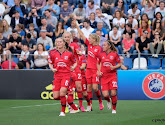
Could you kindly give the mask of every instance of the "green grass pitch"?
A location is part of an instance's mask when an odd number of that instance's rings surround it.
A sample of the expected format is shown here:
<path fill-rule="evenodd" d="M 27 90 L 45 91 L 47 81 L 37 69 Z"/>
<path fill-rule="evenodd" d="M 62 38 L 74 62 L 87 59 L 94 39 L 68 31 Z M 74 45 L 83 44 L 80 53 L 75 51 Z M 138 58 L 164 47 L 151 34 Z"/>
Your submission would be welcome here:
<path fill-rule="evenodd" d="M 60 112 L 60 103 L 59 101 L 49 100 L 0 100 L 0 125 L 165 125 L 165 121 L 160 121 L 154 122 L 154 119 L 165 119 L 165 101 L 161 100 L 142 100 L 144 101 L 136 100 L 138 101 L 132 100 L 119 100 L 117 106 L 117 114 L 113 114 L 112 115 L 111 110 L 107 110 L 106 102 L 104 100 L 104 108 L 101 112 L 99 109 L 98 100 L 93 101 L 93 111 L 91 112 L 82 112 L 75 114 L 68 114 L 67 113 L 65 117 L 60 117 L 58 116 Z M 75 103 L 78 104 L 78 100 L 75 100 Z M 84 106 L 86 106 L 85 100 L 84 102 Z"/>

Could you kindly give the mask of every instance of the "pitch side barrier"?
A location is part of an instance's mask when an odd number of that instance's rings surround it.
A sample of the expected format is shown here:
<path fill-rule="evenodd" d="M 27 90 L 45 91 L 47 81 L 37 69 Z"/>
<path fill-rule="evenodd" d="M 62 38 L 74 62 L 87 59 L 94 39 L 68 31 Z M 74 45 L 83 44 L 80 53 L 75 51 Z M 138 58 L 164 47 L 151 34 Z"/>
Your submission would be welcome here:
<path fill-rule="evenodd" d="M 52 93 L 53 84 L 52 86 L 53 80 L 53 72 L 50 70 L 0 70 L 0 80 L 1 78 L 0 87 L 0 99 L 53 99 L 53 91 Z M 165 100 L 165 70 L 127 70 L 129 71 L 118 70 L 118 99 L 121 100 L 147 100 L 158 99 Z M 75 91 L 74 98 L 77 99 L 77 95 Z M 93 92 L 94 98 L 94 99 L 98 99 L 97 98 Z M 98 88 L 101 88 L 100 84 Z"/>

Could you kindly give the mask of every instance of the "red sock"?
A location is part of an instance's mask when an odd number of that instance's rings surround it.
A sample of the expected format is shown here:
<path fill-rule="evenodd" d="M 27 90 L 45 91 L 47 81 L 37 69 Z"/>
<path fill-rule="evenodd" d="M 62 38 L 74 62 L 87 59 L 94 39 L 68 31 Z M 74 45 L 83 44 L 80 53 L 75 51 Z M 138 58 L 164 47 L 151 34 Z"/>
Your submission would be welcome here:
<path fill-rule="evenodd" d="M 53 99 L 56 100 L 60 100 L 60 96 L 56 98 Z"/>
<path fill-rule="evenodd" d="M 110 97 L 108 96 L 109 97 L 104 97 L 105 100 L 107 100 L 107 102 L 110 102 Z"/>
<path fill-rule="evenodd" d="M 77 90 L 77 94 L 79 99 L 79 107 L 81 107 L 83 102 L 83 98 L 82 91 Z"/>
<path fill-rule="evenodd" d="M 60 96 L 61 104 L 61 112 L 64 112 L 65 114 L 66 102 L 66 97 L 64 96 Z"/>
<path fill-rule="evenodd" d="M 87 96 L 84 96 L 85 100 L 86 98 L 87 104 L 89 107 L 90 105 L 90 99 L 87 93 Z"/>
<path fill-rule="evenodd" d="M 117 95 L 113 96 L 111 96 L 113 109 L 116 110 L 117 100 Z"/>
<path fill-rule="evenodd" d="M 102 103 L 102 100 L 100 91 L 99 89 L 96 93 L 95 91 L 95 94 L 98 98 L 99 99 L 99 103 Z"/>
<path fill-rule="evenodd" d="M 87 92 L 90 99 L 90 103 L 92 104 L 93 95 L 92 91 L 88 92 Z"/>
<path fill-rule="evenodd" d="M 73 102 L 73 94 L 69 94 L 68 97 L 67 101 L 70 106 L 75 110 L 79 110 L 78 109 Z"/>

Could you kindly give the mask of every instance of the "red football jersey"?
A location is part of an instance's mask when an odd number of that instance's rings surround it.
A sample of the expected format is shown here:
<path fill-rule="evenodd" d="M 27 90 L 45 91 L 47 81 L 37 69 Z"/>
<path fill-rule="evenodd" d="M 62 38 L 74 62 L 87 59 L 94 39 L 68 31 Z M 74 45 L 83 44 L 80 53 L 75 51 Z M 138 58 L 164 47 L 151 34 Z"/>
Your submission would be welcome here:
<path fill-rule="evenodd" d="M 76 50 L 81 51 L 81 50 L 78 44 L 74 42 L 71 42 L 69 46 L 72 48 L 74 55 L 77 61 L 78 61 L 78 56 L 80 55 L 78 55 Z"/>
<path fill-rule="evenodd" d="M 53 67 L 57 69 L 57 72 L 55 73 L 62 73 L 67 72 L 67 73 L 72 71 L 70 70 L 72 65 L 75 63 L 75 59 L 73 53 L 69 52 L 70 51 L 65 51 L 65 52 L 61 54 L 59 51 L 54 51 L 56 52 L 51 53 L 49 60 L 49 63 L 53 64 L 55 66 Z"/>
<path fill-rule="evenodd" d="M 81 67 L 83 63 L 86 63 L 86 56 L 84 54 L 78 57 L 78 63 L 76 68 L 75 71 L 80 70 L 79 68 Z M 85 75 L 85 70 L 81 70 L 81 74 L 84 75 Z"/>
<path fill-rule="evenodd" d="M 54 49 L 50 51 L 48 58 L 48 62 L 51 64 L 52 64 L 52 60 L 51 62 L 53 56 L 52 55 L 56 52 L 58 51 L 55 49 Z"/>
<path fill-rule="evenodd" d="M 87 38 L 85 44 L 87 45 L 88 49 L 88 53 L 87 64 L 87 68 L 93 69 L 97 69 L 97 60 L 99 55 L 101 51 L 101 46 L 98 45 L 94 46 L 90 44 L 89 43 L 88 39 Z"/>
<path fill-rule="evenodd" d="M 120 59 L 118 54 L 115 52 L 111 52 L 108 54 L 105 53 L 107 52 L 102 52 L 99 56 L 98 60 L 99 64 L 101 61 L 101 72 L 103 72 L 103 74 L 106 73 L 110 73 L 114 72 L 114 73 L 118 71 L 116 69 L 112 70 L 110 67 L 110 66 L 114 66 L 117 64 L 115 63 L 120 63 Z"/>

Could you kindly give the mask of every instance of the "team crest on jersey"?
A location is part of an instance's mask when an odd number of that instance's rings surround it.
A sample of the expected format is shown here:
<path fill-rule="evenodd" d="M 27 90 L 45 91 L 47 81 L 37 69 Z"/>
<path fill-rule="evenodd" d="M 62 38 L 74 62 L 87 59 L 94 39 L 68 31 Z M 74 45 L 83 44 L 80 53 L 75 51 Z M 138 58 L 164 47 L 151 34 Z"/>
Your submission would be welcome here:
<path fill-rule="evenodd" d="M 115 58 L 112 56 L 110 56 L 110 59 L 113 60 Z"/>
<path fill-rule="evenodd" d="M 67 60 L 68 60 L 68 56 L 64 56 L 64 59 Z"/>
<path fill-rule="evenodd" d="M 95 49 L 94 52 L 97 52 L 98 50 L 99 49 Z"/>
<path fill-rule="evenodd" d="M 152 73 L 147 76 L 145 78 L 142 84 L 142 88 L 145 95 L 151 99 L 160 99 L 164 97 L 165 95 L 165 76 L 163 74 L 159 73 Z"/>
<path fill-rule="evenodd" d="M 56 57 L 56 61 L 58 58 L 59 57 Z"/>

